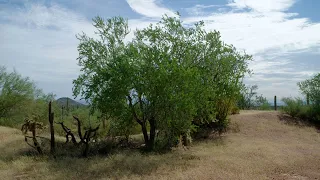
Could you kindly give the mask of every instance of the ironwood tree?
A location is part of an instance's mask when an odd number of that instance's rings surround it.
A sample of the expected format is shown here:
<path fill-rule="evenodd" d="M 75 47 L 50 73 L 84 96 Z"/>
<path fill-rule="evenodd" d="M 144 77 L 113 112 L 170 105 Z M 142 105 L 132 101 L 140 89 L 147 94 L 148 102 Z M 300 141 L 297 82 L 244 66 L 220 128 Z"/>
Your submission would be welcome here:
<path fill-rule="evenodd" d="M 73 90 L 74 96 L 80 96 L 90 102 L 93 108 L 98 109 L 111 115 L 113 121 L 134 119 L 141 127 L 147 149 L 171 147 L 180 135 L 189 136 L 196 128 L 195 124 L 217 121 L 221 122 L 225 121 L 227 112 L 236 101 L 242 86 L 242 79 L 248 71 L 248 66 L 251 56 L 237 51 L 235 47 L 226 44 L 221 40 L 219 32 L 215 31 L 206 32 L 203 22 L 196 23 L 191 27 L 184 26 L 180 18 L 173 18 L 165 16 L 159 23 L 140 30 L 135 31 L 133 39 L 128 40 L 129 30 L 127 20 L 120 17 L 115 17 L 107 20 L 97 17 L 93 20 L 99 40 L 84 34 L 77 35 L 80 42 L 78 46 L 79 55 L 78 63 L 81 68 L 81 73 L 78 78 L 73 81 L 74 86 Z M 222 105 L 226 108 L 216 108 Z M 132 118 L 127 118 L 128 113 Z"/>

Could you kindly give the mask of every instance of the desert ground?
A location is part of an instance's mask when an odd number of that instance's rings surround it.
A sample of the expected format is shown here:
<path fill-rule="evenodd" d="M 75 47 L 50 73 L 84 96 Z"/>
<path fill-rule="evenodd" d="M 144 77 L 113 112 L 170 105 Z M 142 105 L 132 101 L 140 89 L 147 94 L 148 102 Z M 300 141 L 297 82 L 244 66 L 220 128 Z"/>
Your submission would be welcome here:
<path fill-rule="evenodd" d="M 238 179 L 320 179 L 320 133 L 315 127 L 307 125 L 274 111 L 241 111 L 240 114 L 231 116 L 230 130 L 220 137 L 216 136 L 200 141 L 193 142 L 192 146 L 187 148 L 176 148 L 171 152 L 163 154 L 143 154 L 138 151 L 123 151 L 106 155 L 98 155 L 87 158 L 61 157 L 54 159 L 47 156 L 39 156 L 34 153 L 29 153 L 34 150 L 26 144 L 22 134 L 19 130 L 0 126 L 0 179 L 158 179 Z"/>

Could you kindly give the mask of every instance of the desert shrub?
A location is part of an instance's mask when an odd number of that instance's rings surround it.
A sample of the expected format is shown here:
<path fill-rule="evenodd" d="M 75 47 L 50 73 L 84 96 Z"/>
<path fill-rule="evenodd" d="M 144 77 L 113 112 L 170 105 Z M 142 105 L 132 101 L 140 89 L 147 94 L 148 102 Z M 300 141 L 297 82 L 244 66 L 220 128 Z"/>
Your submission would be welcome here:
<path fill-rule="evenodd" d="M 229 123 L 228 115 L 229 115 L 231 111 L 234 106 L 233 99 L 223 99 L 219 101 L 218 100 L 216 107 L 216 117 L 215 124 L 216 124 L 218 129 L 221 130 L 225 130 L 227 127 Z"/>
<path fill-rule="evenodd" d="M 110 123 L 109 126 L 108 135 L 115 137 L 116 136 L 124 136 L 127 143 L 129 140 L 129 136 L 133 134 L 136 134 L 140 132 L 140 130 L 137 130 L 139 126 L 138 125 L 130 115 L 128 112 L 127 114 L 123 114 L 121 118 L 116 118 L 119 120 L 112 120 L 108 122 Z"/>
<path fill-rule="evenodd" d="M 312 105 L 309 107 L 308 114 L 308 118 L 311 122 L 319 125 L 320 123 L 320 105 Z"/>
<path fill-rule="evenodd" d="M 254 86 L 243 86 L 241 89 L 241 93 L 237 103 L 239 108 L 242 109 L 252 109 L 255 105 L 255 100 L 254 98 L 257 94 L 256 89 L 257 91 L 258 87 L 257 85 L 252 85 Z"/>
<path fill-rule="evenodd" d="M 311 118 L 312 114 L 311 109 L 312 109 L 311 106 L 303 105 L 305 106 L 300 106 L 298 111 L 299 111 L 297 115 L 297 117 L 301 118 L 299 119 L 307 120 Z"/>
<path fill-rule="evenodd" d="M 299 88 L 305 96 L 306 95 L 310 100 L 312 105 L 320 106 L 320 73 L 318 73 L 318 74 L 311 78 L 304 81 L 298 83 Z"/>
<path fill-rule="evenodd" d="M 235 106 L 233 106 L 231 110 L 231 114 L 230 112 L 231 115 L 238 114 L 240 113 L 240 111 L 239 107 Z"/>
<path fill-rule="evenodd" d="M 270 104 L 268 102 L 264 102 L 264 103 L 260 105 L 258 109 L 261 110 L 271 110 Z"/>
<path fill-rule="evenodd" d="M 282 101 L 286 104 L 282 109 L 283 112 L 293 117 L 298 118 L 305 121 L 309 121 L 316 124 L 320 123 L 320 106 L 314 104 L 312 105 L 306 105 L 304 104 L 302 99 L 300 98 L 283 98 Z"/>
<path fill-rule="evenodd" d="M 285 104 L 285 105 L 282 109 L 284 112 L 293 117 L 297 117 L 302 113 L 302 109 L 304 105 L 302 99 L 300 98 L 292 98 L 286 97 L 288 98 L 282 98 L 282 100 Z"/>
<path fill-rule="evenodd" d="M 306 80 L 298 83 L 299 88 L 304 95 L 310 100 L 310 104 L 308 112 L 306 116 L 308 116 L 308 120 L 309 120 L 314 123 L 320 123 L 320 73 L 318 73 L 318 74 L 309 79 Z"/>

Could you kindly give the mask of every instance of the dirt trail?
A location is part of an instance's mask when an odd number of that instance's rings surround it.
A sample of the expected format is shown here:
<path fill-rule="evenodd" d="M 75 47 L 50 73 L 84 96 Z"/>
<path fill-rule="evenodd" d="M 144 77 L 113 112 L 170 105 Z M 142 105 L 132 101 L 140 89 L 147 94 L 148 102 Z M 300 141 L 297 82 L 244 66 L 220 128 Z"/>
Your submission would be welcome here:
<path fill-rule="evenodd" d="M 232 116 L 231 126 L 233 130 L 222 138 L 221 146 L 213 146 L 215 142 L 209 142 L 205 145 L 200 145 L 194 149 L 195 153 L 202 157 L 198 167 L 186 172 L 187 176 L 191 179 L 227 179 L 320 179 L 320 135 L 314 127 L 310 127 L 300 124 L 292 123 L 292 119 L 277 112 L 271 111 L 243 111 L 241 114 Z"/>

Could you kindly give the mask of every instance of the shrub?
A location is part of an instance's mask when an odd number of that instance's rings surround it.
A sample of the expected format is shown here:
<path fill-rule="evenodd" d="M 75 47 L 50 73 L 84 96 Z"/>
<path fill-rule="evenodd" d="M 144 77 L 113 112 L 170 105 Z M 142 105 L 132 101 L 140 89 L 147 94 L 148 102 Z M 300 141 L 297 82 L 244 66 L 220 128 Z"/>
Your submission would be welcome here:
<path fill-rule="evenodd" d="M 304 81 L 298 83 L 299 88 L 303 94 L 307 96 L 310 100 L 313 105 L 315 105 L 320 106 L 320 73 L 318 73 L 318 74 L 311 78 Z"/>
<path fill-rule="evenodd" d="M 267 102 L 265 102 L 259 106 L 259 110 L 271 110 L 270 104 Z"/>
<path fill-rule="evenodd" d="M 302 120 L 309 121 L 313 123 L 318 124 L 320 123 L 320 106 L 318 105 L 312 104 L 314 105 L 304 105 L 302 99 L 298 98 L 292 99 L 294 98 L 283 98 L 282 101 L 287 105 L 282 108 L 282 110 L 283 112 L 293 117 L 296 117 L 301 119 Z"/>
<path fill-rule="evenodd" d="M 231 111 L 231 115 L 238 114 L 240 113 L 240 111 L 239 107 L 235 106 L 233 107 L 232 107 Z"/>
<path fill-rule="evenodd" d="M 320 124 L 320 105 L 311 105 L 308 112 L 308 118 L 311 122 L 316 124 Z"/>
<path fill-rule="evenodd" d="M 303 101 L 299 98 L 290 98 L 286 97 L 288 98 L 283 98 L 282 101 L 287 105 L 283 107 L 282 110 L 289 115 L 293 117 L 298 117 L 302 112 L 303 105 Z"/>

